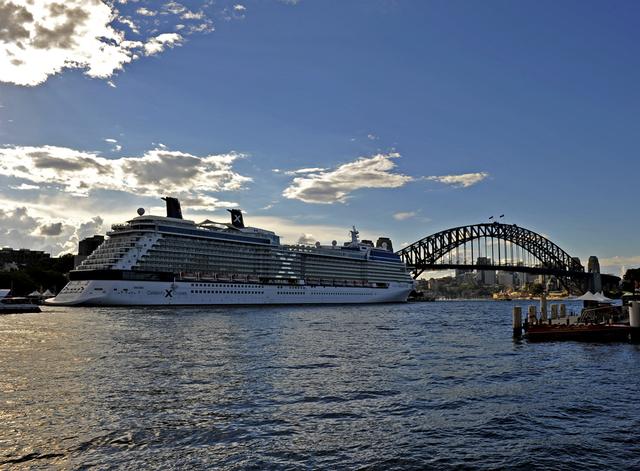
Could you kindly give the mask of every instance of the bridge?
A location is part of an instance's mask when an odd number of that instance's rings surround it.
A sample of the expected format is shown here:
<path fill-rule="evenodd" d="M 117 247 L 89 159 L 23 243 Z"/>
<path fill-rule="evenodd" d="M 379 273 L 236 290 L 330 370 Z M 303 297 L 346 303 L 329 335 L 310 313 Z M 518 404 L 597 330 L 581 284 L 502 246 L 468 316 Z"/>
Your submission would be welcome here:
<path fill-rule="evenodd" d="M 428 236 L 396 252 L 406 264 L 415 279 L 427 270 L 459 269 L 494 270 L 555 276 L 566 289 L 573 293 L 583 293 L 597 273 L 586 272 L 579 259 L 570 255 L 564 250 L 547 238 L 531 230 L 516 225 L 494 222 L 455 227 Z"/>

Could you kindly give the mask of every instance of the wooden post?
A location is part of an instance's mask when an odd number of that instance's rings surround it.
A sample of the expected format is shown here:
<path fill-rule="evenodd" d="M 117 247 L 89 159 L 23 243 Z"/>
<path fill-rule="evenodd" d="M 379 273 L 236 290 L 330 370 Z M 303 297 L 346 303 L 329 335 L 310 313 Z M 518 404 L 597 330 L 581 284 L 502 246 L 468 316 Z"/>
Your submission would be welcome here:
<path fill-rule="evenodd" d="M 528 319 L 529 325 L 533 325 L 537 324 L 537 319 L 536 308 L 533 304 L 528 307 Z"/>
<path fill-rule="evenodd" d="M 522 310 L 520 306 L 513 306 L 513 336 L 517 338 L 521 337 L 522 333 Z"/>
<path fill-rule="evenodd" d="M 541 311 L 540 319 L 541 323 L 542 323 L 546 322 L 547 318 L 547 301 L 546 296 L 544 293 L 541 295 L 540 302 L 540 313 Z"/>
<path fill-rule="evenodd" d="M 551 307 L 551 319 L 554 320 L 558 319 L 558 305 L 556 304 L 552 304 Z"/>
<path fill-rule="evenodd" d="M 567 314 L 566 311 L 566 305 L 564 304 L 560 304 L 560 318 L 565 318 Z"/>

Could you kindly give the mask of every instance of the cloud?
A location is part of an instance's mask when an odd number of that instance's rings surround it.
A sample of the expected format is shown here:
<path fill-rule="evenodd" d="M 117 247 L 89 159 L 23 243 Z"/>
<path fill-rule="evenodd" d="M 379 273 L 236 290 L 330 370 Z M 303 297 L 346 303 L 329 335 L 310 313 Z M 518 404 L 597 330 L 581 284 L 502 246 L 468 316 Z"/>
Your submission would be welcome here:
<path fill-rule="evenodd" d="M 414 211 L 409 211 L 407 212 L 400 212 L 393 214 L 393 218 L 399 221 L 403 221 L 414 217 L 418 214 Z"/>
<path fill-rule="evenodd" d="M 104 231 L 104 220 L 99 216 L 95 216 L 90 220 L 83 223 L 77 228 L 76 234 L 79 240 L 86 238 Z"/>
<path fill-rule="evenodd" d="M 65 69 L 80 69 L 90 77 L 108 79 L 129 63 L 145 55 L 155 55 L 170 47 L 182 44 L 184 38 L 176 33 L 144 34 L 142 40 L 128 40 L 124 31 L 114 24 L 125 25 L 134 33 L 140 34 L 140 27 L 130 16 L 121 16 L 113 4 L 103 1 L 67 0 L 63 2 L 56 0 L 43 0 L 18 4 L 11 0 L 0 0 L 0 81 L 25 86 L 33 86 L 43 83 L 50 76 L 59 73 Z M 138 8 L 137 13 L 144 17 L 157 13 L 146 8 Z M 196 32 L 201 25 L 195 25 L 190 32 Z M 205 29 L 212 26 L 207 22 Z"/>
<path fill-rule="evenodd" d="M 301 234 L 297 241 L 298 244 L 303 245 L 313 245 L 316 241 L 317 240 L 312 234 L 306 233 L 308 234 Z"/>
<path fill-rule="evenodd" d="M 144 46 L 145 53 L 150 56 L 158 54 L 164 51 L 168 47 L 174 47 L 181 44 L 183 39 L 181 35 L 176 33 L 163 33 L 149 40 Z"/>
<path fill-rule="evenodd" d="M 139 8 L 135 11 L 140 15 L 145 16 L 152 17 L 157 15 L 157 12 L 152 10 L 150 10 L 144 7 L 140 7 L 142 8 Z"/>
<path fill-rule="evenodd" d="M 471 173 L 456 175 L 434 176 L 425 177 L 426 180 L 435 181 L 449 185 L 458 188 L 462 187 L 463 188 L 469 187 L 482 181 L 490 175 L 486 172 L 478 172 L 476 173 Z"/>
<path fill-rule="evenodd" d="M 61 221 L 56 223 L 45 224 L 39 227 L 39 234 L 47 236 L 59 236 L 62 232 L 62 225 Z"/>
<path fill-rule="evenodd" d="M 187 153 L 156 148 L 140 156 L 109 159 L 99 156 L 95 153 L 54 146 L 31 147 L 19 146 L 0 147 L 0 173 L 24 180 L 33 185 L 55 186 L 59 191 L 75 195 L 86 196 L 93 190 L 113 190 L 145 196 L 154 196 L 170 194 L 198 200 L 196 206 L 213 207 L 228 203 L 220 201 L 207 193 L 242 190 L 252 179 L 235 172 L 232 164 L 244 155 L 233 152 L 225 154 L 198 156 Z"/>
<path fill-rule="evenodd" d="M 23 206 L 10 209 L 0 209 L 0 246 L 16 248 L 28 248 L 34 250 L 42 250 L 55 256 L 65 253 L 76 253 L 78 241 L 85 232 L 84 228 L 91 227 L 93 233 L 103 233 L 106 229 L 101 218 L 97 217 L 76 227 L 72 224 L 51 221 L 46 218 L 33 215 L 28 208 Z"/>
<path fill-rule="evenodd" d="M 247 9 L 244 5 L 240 4 L 235 4 L 233 7 L 234 10 L 240 12 L 245 12 Z"/>
<path fill-rule="evenodd" d="M 315 171 L 300 177 L 295 177 L 290 185 L 283 191 L 283 196 L 289 199 L 295 199 L 309 203 L 328 204 L 336 202 L 345 203 L 353 191 L 366 188 L 397 188 L 415 180 L 413 177 L 394 172 L 396 165 L 392 160 L 401 156 L 397 153 L 389 153 L 387 154 L 377 154 L 370 157 L 362 157 L 354 161 L 340 165 L 332 170 Z"/>
<path fill-rule="evenodd" d="M 292 175 L 315 173 L 322 172 L 328 169 L 324 168 L 316 167 L 312 167 L 310 168 L 303 168 L 295 170 L 283 172 L 287 175 L 291 176 Z M 279 173 L 280 171 L 281 170 L 275 169 L 273 169 L 274 173 Z"/>
<path fill-rule="evenodd" d="M 22 183 L 21 185 L 17 186 L 10 186 L 8 187 L 14 190 L 33 190 L 38 189 L 41 187 L 37 185 L 26 184 L 28 183 Z"/>

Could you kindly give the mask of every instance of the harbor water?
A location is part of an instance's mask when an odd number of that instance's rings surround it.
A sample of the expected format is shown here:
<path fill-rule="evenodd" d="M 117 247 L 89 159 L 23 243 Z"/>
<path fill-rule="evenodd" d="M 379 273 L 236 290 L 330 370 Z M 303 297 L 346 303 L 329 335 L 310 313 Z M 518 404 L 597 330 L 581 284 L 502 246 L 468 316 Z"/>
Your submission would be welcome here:
<path fill-rule="evenodd" d="M 640 346 L 629 344 L 553 343 L 535 344 L 512 340 L 512 307 L 527 302 L 479 301 L 357 306 L 315 306 L 208 308 L 44 308 L 43 313 L 0 316 L 0 469 L 82 469 L 186 469 L 640 469 Z"/>

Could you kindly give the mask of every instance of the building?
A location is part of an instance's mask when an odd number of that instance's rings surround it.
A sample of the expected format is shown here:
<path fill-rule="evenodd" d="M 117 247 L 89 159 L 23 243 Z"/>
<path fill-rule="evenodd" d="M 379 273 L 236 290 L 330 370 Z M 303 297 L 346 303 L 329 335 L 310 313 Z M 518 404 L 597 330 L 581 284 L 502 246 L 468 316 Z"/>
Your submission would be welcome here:
<path fill-rule="evenodd" d="M 499 271 L 496 276 L 498 285 L 504 288 L 513 288 L 515 284 L 515 278 L 514 273 L 510 272 Z"/>
<path fill-rule="evenodd" d="M 14 249 L 5 247 L 5 248 L 0 249 L 0 266 L 6 266 L 4 265 L 22 267 L 51 260 L 50 254 L 40 251 L 25 249 Z"/>
<path fill-rule="evenodd" d="M 496 285 L 496 274 L 495 270 L 477 270 L 475 277 L 476 281 L 480 284 L 489 285 Z M 491 259 L 484 257 L 478 257 L 476 264 L 481 266 L 485 266 L 492 265 Z"/>

